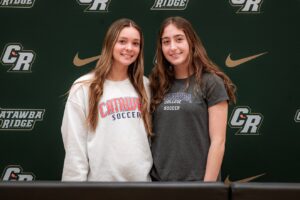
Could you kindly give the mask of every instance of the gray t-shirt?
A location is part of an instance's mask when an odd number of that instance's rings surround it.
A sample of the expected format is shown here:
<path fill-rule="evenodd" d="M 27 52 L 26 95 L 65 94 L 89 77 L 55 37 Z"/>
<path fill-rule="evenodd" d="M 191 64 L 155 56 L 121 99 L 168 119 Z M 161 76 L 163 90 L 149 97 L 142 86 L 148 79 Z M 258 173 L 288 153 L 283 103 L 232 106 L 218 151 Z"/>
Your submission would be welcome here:
<path fill-rule="evenodd" d="M 229 99 L 222 79 L 216 75 L 208 73 L 204 73 L 202 79 L 202 86 L 200 90 L 195 90 L 195 80 L 194 75 L 190 77 L 189 87 L 186 86 L 187 79 L 176 79 L 171 88 L 165 96 L 163 101 L 157 108 L 153 116 L 153 129 L 154 135 L 152 138 L 151 147 L 154 164 L 151 173 L 153 180 L 164 181 L 202 181 L 204 177 L 208 151 L 210 144 L 208 125 L 208 107 L 212 106 L 222 101 Z"/>

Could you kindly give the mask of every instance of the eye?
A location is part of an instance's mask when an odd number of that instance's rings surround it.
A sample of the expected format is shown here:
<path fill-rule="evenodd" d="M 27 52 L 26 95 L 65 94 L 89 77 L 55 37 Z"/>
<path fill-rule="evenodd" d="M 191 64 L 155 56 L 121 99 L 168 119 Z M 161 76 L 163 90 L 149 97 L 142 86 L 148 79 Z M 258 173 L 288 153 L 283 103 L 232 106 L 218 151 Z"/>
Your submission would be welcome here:
<path fill-rule="evenodd" d="M 165 45 L 167 45 L 171 42 L 168 40 L 162 40 L 162 44 Z"/>
<path fill-rule="evenodd" d="M 133 42 L 133 45 L 138 47 L 139 45 L 140 47 L 140 43 L 138 42 Z"/>
<path fill-rule="evenodd" d="M 126 40 L 122 39 L 118 41 L 120 44 L 125 44 L 126 42 Z"/>
<path fill-rule="evenodd" d="M 181 42 L 185 39 L 182 37 L 177 37 L 176 40 L 177 42 Z"/>

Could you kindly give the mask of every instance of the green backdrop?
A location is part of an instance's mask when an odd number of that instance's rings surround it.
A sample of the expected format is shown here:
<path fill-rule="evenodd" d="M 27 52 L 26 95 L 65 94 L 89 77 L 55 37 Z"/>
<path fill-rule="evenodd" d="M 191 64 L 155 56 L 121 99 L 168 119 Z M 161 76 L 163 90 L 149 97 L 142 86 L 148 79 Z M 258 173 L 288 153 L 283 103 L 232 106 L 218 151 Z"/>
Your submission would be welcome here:
<path fill-rule="evenodd" d="M 135 20 L 143 29 L 145 40 L 145 72 L 148 76 L 153 64 L 156 37 L 160 24 L 165 17 L 177 15 L 182 16 L 190 20 L 203 42 L 210 57 L 233 81 L 237 86 L 237 104 L 230 106 L 228 121 L 226 151 L 222 169 L 222 179 L 228 181 L 287 182 L 300 182 L 300 113 L 299 66 L 300 0 L 279 1 L 263 0 L 96 0 L 68 0 L 64 1 L 54 0 L 49 1 L 35 0 L 0 0 L 1 35 L 0 46 L 1 55 L 0 68 L 0 172 L 2 180 L 60 180 L 64 156 L 64 151 L 60 129 L 67 91 L 75 79 L 91 70 L 95 65 L 95 61 L 77 68 L 73 62 L 76 53 L 83 59 L 99 55 L 104 35 L 109 25 L 118 18 L 125 17 Z M 229 54 L 232 59 L 225 63 Z M 242 58 L 249 58 L 245 62 Z"/>

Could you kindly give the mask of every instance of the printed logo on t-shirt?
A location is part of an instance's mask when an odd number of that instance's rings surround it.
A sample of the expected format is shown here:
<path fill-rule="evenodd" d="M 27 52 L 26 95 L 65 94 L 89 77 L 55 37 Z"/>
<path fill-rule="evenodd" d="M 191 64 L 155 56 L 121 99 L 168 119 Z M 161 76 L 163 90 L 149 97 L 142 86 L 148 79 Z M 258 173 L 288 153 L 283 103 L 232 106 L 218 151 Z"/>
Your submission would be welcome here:
<path fill-rule="evenodd" d="M 135 118 L 141 118 L 141 108 L 140 99 L 137 97 L 122 97 L 118 98 L 115 98 L 107 100 L 103 102 L 100 102 L 99 107 L 99 111 L 101 118 L 111 117 L 113 121 L 122 119 Z"/>
<path fill-rule="evenodd" d="M 179 92 L 175 93 L 171 93 L 167 94 L 164 98 L 163 105 L 164 103 L 163 110 L 169 110 L 171 111 L 176 110 L 180 110 L 180 104 L 185 103 L 192 103 L 192 95 L 188 93 L 182 92 Z"/>

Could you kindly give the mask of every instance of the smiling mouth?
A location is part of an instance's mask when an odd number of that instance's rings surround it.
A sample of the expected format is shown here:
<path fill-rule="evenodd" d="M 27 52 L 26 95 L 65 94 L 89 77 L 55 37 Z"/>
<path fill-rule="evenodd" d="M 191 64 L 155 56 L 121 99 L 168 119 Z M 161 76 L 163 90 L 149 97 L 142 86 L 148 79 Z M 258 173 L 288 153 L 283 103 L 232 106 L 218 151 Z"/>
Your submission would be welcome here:
<path fill-rule="evenodd" d="M 178 57 L 183 53 L 181 51 L 177 52 L 179 51 L 173 51 L 172 53 L 171 51 L 169 55 L 172 57 Z"/>
<path fill-rule="evenodd" d="M 122 52 L 124 53 L 120 53 L 120 55 L 126 57 L 130 58 L 134 56 L 135 55 L 130 54 L 126 52 Z"/>
<path fill-rule="evenodd" d="M 170 57 L 176 59 L 180 57 L 180 54 L 174 54 L 170 55 Z"/>
<path fill-rule="evenodd" d="M 132 59 L 134 57 L 131 55 L 120 55 L 124 58 L 127 59 Z"/>

